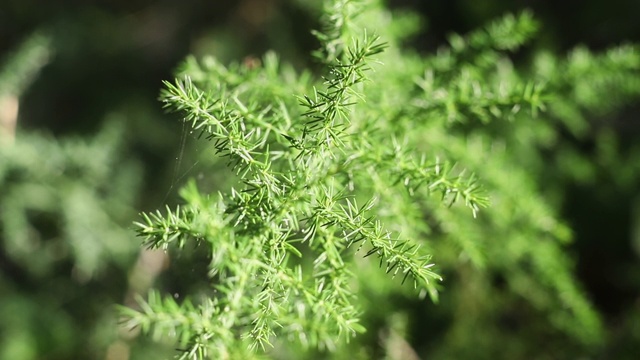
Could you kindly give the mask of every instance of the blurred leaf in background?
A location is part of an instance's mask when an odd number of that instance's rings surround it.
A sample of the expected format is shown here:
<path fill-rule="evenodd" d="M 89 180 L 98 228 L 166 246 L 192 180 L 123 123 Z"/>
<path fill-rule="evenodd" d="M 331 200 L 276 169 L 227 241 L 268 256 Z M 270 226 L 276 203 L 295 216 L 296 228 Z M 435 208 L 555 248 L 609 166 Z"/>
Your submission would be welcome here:
<path fill-rule="evenodd" d="M 61 139 L 35 132 L 25 132 L 16 127 L 20 98 L 48 60 L 52 51 L 50 38 L 38 32 L 29 38 L 7 60 L 0 72 L 0 96 L 3 100 L 0 146 L 0 291 L 3 295 L 0 299 L 0 359 L 41 359 L 96 358 L 101 356 L 111 341 L 117 338 L 116 318 L 110 308 L 112 304 L 123 301 L 128 284 L 126 275 L 138 251 L 127 228 L 133 213 L 141 176 L 140 165 L 124 156 L 123 140 L 125 136 L 122 121 L 112 120 L 95 136 L 85 138 L 73 137 Z"/>

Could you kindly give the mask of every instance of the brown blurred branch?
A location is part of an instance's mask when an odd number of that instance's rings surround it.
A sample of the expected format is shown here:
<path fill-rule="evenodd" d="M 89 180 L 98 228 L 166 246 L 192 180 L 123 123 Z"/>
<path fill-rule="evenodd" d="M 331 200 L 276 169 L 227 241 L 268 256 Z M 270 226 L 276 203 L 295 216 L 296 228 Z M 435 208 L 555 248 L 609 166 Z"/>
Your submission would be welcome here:
<path fill-rule="evenodd" d="M 11 95 L 0 96 L 0 145 L 9 145 L 13 143 L 15 136 L 16 127 L 19 105 L 18 97 Z"/>

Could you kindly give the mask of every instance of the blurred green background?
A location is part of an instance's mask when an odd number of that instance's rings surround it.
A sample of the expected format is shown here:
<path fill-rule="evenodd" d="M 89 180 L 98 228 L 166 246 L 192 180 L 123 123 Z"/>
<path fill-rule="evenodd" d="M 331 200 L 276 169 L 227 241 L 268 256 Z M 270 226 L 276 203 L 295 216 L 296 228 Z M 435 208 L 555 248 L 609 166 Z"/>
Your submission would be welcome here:
<path fill-rule="evenodd" d="M 308 53 L 318 45 L 309 30 L 319 27 L 320 2 L 299 0 L 178 1 L 58 1 L 4 0 L 0 6 L 0 99 L 0 116 L 11 119 L 16 99 L 19 106 L 15 139 L 10 130 L 0 140 L 0 359 L 116 359 L 165 357 L 173 348 L 154 344 L 135 335 L 118 333 L 113 303 L 129 303 L 133 294 L 145 292 L 160 271 L 181 261 L 159 255 L 139 256 L 139 242 L 130 226 L 137 212 L 153 210 L 177 202 L 177 187 L 189 177 L 199 177 L 205 169 L 197 160 L 207 145 L 186 134 L 176 115 L 166 115 L 157 99 L 162 80 L 169 80 L 180 61 L 188 54 L 212 54 L 223 62 L 252 60 L 271 48 L 299 68 L 318 69 Z M 559 175 L 558 164 L 550 161 L 543 181 L 561 181 L 561 214 L 574 230 L 575 240 L 568 249 L 576 264 L 576 274 L 604 319 L 609 339 L 596 358 L 625 358 L 640 344 L 640 188 L 637 144 L 640 137 L 640 105 L 636 103 L 615 114 L 595 114 L 589 120 L 593 128 L 580 136 L 558 127 L 563 142 L 589 160 L 597 151 L 597 139 L 604 131 L 617 141 L 618 150 L 612 159 L 593 159 L 585 166 L 587 175 L 577 180 Z M 525 64 L 538 48 L 563 54 L 580 43 L 595 51 L 625 42 L 640 43 L 640 2 L 631 0 L 581 1 L 521 0 L 453 1 L 389 0 L 390 7 L 417 11 L 425 17 L 424 31 L 405 45 L 426 53 L 437 49 L 451 32 L 465 33 L 506 12 L 530 8 L 543 25 L 536 43 L 513 55 L 515 63 Z M 182 293 L 190 286 L 184 282 L 185 274 L 168 272 L 154 283 L 168 293 Z M 452 324 L 425 315 L 425 321 L 444 331 Z M 18 62 L 21 45 L 28 59 L 40 59 L 31 64 Z M 533 343 L 547 341 L 533 337 L 521 341 Z M 428 354 L 432 344 L 417 345 Z M 122 339 L 133 345 L 129 350 Z"/>

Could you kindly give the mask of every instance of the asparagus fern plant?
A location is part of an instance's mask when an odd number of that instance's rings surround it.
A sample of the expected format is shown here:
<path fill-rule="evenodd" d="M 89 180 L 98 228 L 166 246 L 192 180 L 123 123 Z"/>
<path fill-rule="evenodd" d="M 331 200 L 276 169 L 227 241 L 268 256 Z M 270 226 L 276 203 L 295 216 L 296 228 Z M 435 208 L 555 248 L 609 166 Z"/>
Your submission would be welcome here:
<path fill-rule="evenodd" d="M 179 114 L 198 135 L 212 142 L 213 156 L 226 165 L 222 183 L 216 184 L 217 191 L 207 192 L 191 181 L 180 192 L 184 203 L 179 207 L 143 214 L 136 228 L 146 247 L 176 252 L 195 247 L 207 252 L 210 289 L 178 301 L 173 296 L 152 292 L 138 309 L 123 309 L 126 326 L 176 340 L 182 359 L 252 358 L 269 351 L 274 342 L 284 338 L 305 347 L 333 350 L 363 331 L 359 294 L 383 281 L 367 269 L 374 263 L 379 272 L 417 289 L 415 297 L 428 295 L 437 302 L 443 269 L 485 285 L 490 274 L 501 274 L 512 293 L 528 300 L 534 308 L 547 313 L 552 325 L 582 342 L 593 343 L 600 335 L 599 319 L 571 277 L 571 267 L 560 247 L 570 239 L 570 231 L 556 216 L 526 170 L 539 168 L 543 157 L 537 150 L 554 147 L 553 126 L 577 126 L 575 117 L 567 116 L 569 109 L 578 114 L 584 104 L 574 97 L 574 82 L 562 75 L 564 67 L 589 77 L 572 59 L 562 62 L 547 54 L 535 61 L 533 77 L 515 69 L 507 56 L 530 40 L 539 26 L 529 13 L 510 15 L 466 36 L 452 35 L 450 46 L 427 58 L 400 49 L 403 38 L 418 28 L 414 15 L 389 14 L 378 1 L 334 0 L 325 4 L 323 30 L 314 32 L 322 47 L 313 54 L 325 67 L 320 79 L 281 63 L 275 53 L 267 53 L 258 66 L 247 64 L 222 65 L 212 57 L 186 59 L 174 82 L 166 82 L 161 98 L 166 108 Z M 624 46 L 603 60 L 614 74 L 591 74 L 606 82 L 624 81 L 618 75 L 636 70 L 637 51 Z M 627 95 L 639 93 L 633 82 L 620 91 Z M 489 203 L 489 196 L 494 204 L 490 211 L 478 212 Z M 568 109 L 556 104 L 576 104 Z"/>

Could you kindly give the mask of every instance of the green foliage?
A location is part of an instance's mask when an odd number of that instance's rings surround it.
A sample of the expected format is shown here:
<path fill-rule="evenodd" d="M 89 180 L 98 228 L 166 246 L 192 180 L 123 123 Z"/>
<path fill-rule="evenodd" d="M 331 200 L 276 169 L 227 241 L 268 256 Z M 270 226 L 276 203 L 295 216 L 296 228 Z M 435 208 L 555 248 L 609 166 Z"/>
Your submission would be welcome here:
<path fill-rule="evenodd" d="M 26 265 L 35 255 L 39 262 L 28 267 L 29 271 L 42 276 L 49 273 L 61 257 L 73 259 L 75 275 L 83 279 L 89 279 L 103 269 L 107 261 L 124 261 L 131 250 L 123 228 L 119 224 L 130 210 L 128 206 L 132 200 L 131 186 L 136 183 L 137 172 L 131 170 L 117 176 L 111 172 L 112 164 L 116 161 L 115 144 L 122 131 L 112 127 L 90 142 L 73 138 L 58 144 L 50 138 L 39 136 L 20 136 L 16 145 L 1 149 L 3 158 L 0 179 L 3 184 L 1 220 L 6 254 L 14 261 Z M 46 227 L 35 226 L 40 221 L 51 224 Z M 102 241 L 106 237 L 114 241 Z"/>
<path fill-rule="evenodd" d="M 167 82 L 161 96 L 166 108 L 179 113 L 198 135 L 211 141 L 217 159 L 210 171 L 224 173 L 227 180 L 209 194 L 192 181 L 180 191 L 184 205 L 143 215 L 136 228 L 146 247 L 169 250 L 177 256 L 194 248 L 207 253 L 210 286 L 180 302 L 154 291 L 137 309 L 122 308 L 125 326 L 178 342 L 183 359 L 273 357 L 315 357 L 315 349 L 334 352 L 335 358 L 375 358 L 376 333 L 358 336 L 356 343 L 344 344 L 367 328 L 386 332 L 382 353 L 390 358 L 406 340 L 412 309 L 398 309 L 391 296 L 414 304 L 426 294 L 438 301 L 443 277 L 446 285 L 442 307 L 456 320 L 430 352 L 441 358 L 498 357 L 527 358 L 546 350 L 556 356 L 596 352 L 603 338 L 601 321 L 572 274 L 573 264 L 564 247 L 571 241 L 571 230 L 557 215 L 557 185 L 544 181 L 548 153 L 567 154 L 557 136 L 559 127 L 579 132 L 589 127 L 585 112 L 612 111 L 640 95 L 638 50 L 624 45 L 599 56 L 579 48 L 566 59 L 545 52 L 535 57 L 530 68 L 516 69 L 509 57 L 531 40 L 539 26 L 529 12 L 506 16 L 467 36 L 451 35 L 449 46 L 426 58 L 401 49 L 400 42 L 414 26 L 397 25 L 411 16 L 391 14 L 375 1 L 331 1 L 324 9 L 324 30 L 315 33 L 322 47 L 314 53 L 327 71 L 318 82 L 308 72 L 297 73 L 269 52 L 258 67 L 238 63 L 226 67 L 211 57 L 186 60 L 173 83 Z M 545 348 L 510 340 L 533 335 L 551 339 Z M 525 323 L 502 327 L 504 317 L 516 312 Z M 598 95 L 603 88 L 612 89 L 613 100 Z M 418 289 L 418 295 L 407 290 L 406 280 Z"/>
<path fill-rule="evenodd" d="M 32 35 L 25 41 L 21 45 L 5 62 L 2 66 L 0 74 L 0 96 L 9 94 L 14 95 L 21 95 L 25 89 L 29 86 L 41 68 L 48 62 L 52 52 L 51 42 L 50 38 L 41 33 L 37 33 Z"/>
<path fill-rule="evenodd" d="M 0 359 L 41 359 L 98 358 L 116 337 L 116 318 L 108 306 L 122 300 L 126 286 L 124 273 L 130 265 L 136 250 L 129 231 L 123 226 L 132 215 L 132 207 L 140 173 L 134 162 L 124 159 L 119 151 L 124 133 L 122 126 L 112 123 L 94 137 L 58 139 L 43 134 L 14 132 L 19 99 L 47 61 L 52 51 L 49 38 L 37 33 L 28 39 L 9 57 L 0 71 L 0 100 L 13 100 L 0 104 L 0 161 L 0 282 Z"/>
<path fill-rule="evenodd" d="M 48 136 L 19 134 L 11 146 L 0 146 L 0 205 L 1 268 L 0 289 L 3 295 L 0 301 L 0 311 L 3 321 L 0 327 L 0 358 L 38 359 L 44 358 L 96 357 L 108 345 L 107 341 L 115 337 L 113 313 L 107 309 L 110 303 L 121 301 L 126 283 L 122 281 L 124 270 L 130 266 L 135 249 L 128 231 L 123 225 L 132 214 L 131 205 L 140 173 L 131 163 L 125 165 L 116 151 L 118 140 L 122 135 L 122 130 L 112 126 L 90 140 L 72 139 L 56 140 Z M 122 288 L 121 292 L 113 292 L 107 284 Z"/>

